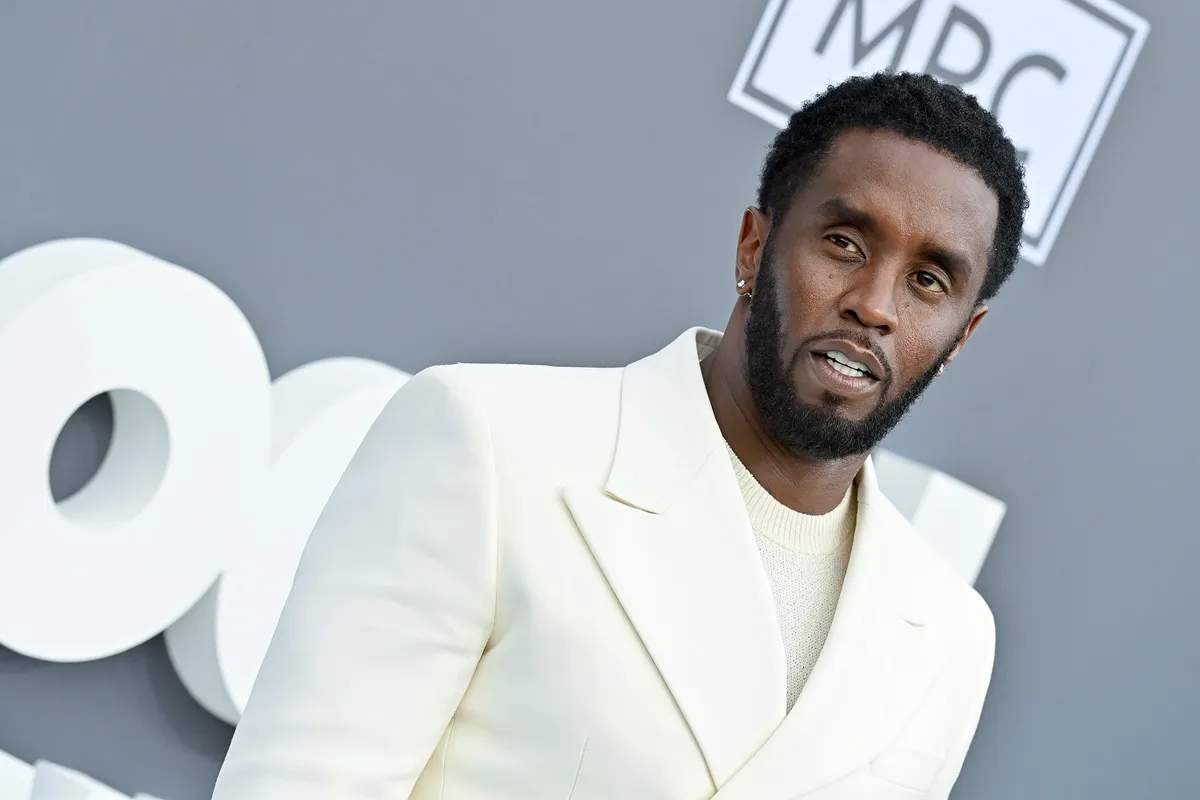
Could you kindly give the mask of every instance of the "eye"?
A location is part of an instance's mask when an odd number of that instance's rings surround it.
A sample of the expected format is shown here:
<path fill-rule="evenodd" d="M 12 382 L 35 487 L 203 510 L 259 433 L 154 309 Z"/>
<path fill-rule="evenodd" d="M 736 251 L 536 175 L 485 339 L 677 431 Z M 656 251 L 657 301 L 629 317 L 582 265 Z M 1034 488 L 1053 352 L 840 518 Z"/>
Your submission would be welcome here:
<path fill-rule="evenodd" d="M 931 292 L 942 293 L 946 292 L 946 287 L 938 275 L 926 270 L 922 270 L 914 273 L 914 279 L 922 289 Z"/>
<path fill-rule="evenodd" d="M 850 239 L 844 236 L 837 234 L 831 234 L 826 238 L 840 249 L 845 250 L 850 253 L 861 254 L 862 252 L 858 245 Z"/>

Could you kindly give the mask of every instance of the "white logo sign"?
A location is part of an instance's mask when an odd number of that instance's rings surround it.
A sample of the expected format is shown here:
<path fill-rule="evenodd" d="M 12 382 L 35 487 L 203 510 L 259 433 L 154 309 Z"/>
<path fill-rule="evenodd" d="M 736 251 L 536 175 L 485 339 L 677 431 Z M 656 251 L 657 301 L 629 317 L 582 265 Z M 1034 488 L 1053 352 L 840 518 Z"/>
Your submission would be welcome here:
<path fill-rule="evenodd" d="M 1043 266 L 1149 30 L 1147 21 L 1109 0 L 770 0 L 730 90 L 729 101 L 779 128 L 785 127 L 789 116 L 808 99 L 852 75 L 889 71 L 925 72 L 969 91 L 996 114 L 1024 158 L 1030 200 L 1021 255 L 1035 265 Z"/>
<path fill-rule="evenodd" d="M 149 795 L 136 793 L 132 798 L 83 773 L 43 760 L 28 764 L 0 751 L 0 800 L 157 800 Z"/>
<path fill-rule="evenodd" d="M 112 241 L 64 240 L 31 247 L 0 262 L 0 383 L 8 387 L 0 406 L 0 637 L 0 644 L 33 658 L 64 662 L 95 660 L 130 649 L 166 630 L 168 653 L 184 685 L 205 708 L 230 723 L 237 722 L 285 601 L 299 558 L 317 518 L 370 425 L 408 376 L 390 366 L 362 359 L 330 358 L 302 366 L 271 383 L 263 350 L 248 321 L 223 291 L 194 273 Z M 67 419 L 85 400 L 109 392 L 114 414 L 112 444 L 98 472 L 78 493 L 57 504 L 51 495 L 47 475 L 52 448 Z"/>

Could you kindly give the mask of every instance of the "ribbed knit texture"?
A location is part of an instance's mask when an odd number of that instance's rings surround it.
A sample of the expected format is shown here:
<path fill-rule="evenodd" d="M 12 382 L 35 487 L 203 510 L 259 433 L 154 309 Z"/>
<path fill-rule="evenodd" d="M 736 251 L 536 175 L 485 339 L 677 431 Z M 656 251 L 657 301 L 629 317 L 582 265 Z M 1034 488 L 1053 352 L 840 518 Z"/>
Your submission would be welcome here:
<path fill-rule="evenodd" d="M 822 650 L 830 630 L 848 565 L 856 521 L 855 488 L 851 488 L 838 506 L 826 515 L 808 515 L 795 511 L 780 503 L 767 492 L 726 444 L 736 474 L 774 598 L 786 660 L 787 686 L 787 711 L 791 710 L 804 687 Z"/>

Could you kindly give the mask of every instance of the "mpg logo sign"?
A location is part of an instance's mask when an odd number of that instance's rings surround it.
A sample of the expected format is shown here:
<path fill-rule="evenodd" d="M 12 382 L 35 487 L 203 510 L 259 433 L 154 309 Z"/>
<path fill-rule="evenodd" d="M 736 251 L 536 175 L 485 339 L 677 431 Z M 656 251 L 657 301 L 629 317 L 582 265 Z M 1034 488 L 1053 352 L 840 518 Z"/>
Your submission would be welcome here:
<path fill-rule="evenodd" d="M 971 92 L 998 117 L 1024 158 L 1030 201 L 1022 249 L 1023 258 L 1039 266 L 1044 263 L 1149 30 L 1148 22 L 1109 0 L 770 0 L 728 94 L 731 102 L 781 129 L 804 101 L 850 76 L 886 70 L 924 72 Z"/>

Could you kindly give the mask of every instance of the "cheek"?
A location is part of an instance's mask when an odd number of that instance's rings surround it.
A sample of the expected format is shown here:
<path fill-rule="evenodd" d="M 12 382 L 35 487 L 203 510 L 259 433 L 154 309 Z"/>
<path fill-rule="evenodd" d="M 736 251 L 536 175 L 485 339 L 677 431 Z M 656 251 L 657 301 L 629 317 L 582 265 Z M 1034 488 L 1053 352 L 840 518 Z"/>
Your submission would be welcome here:
<path fill-rule="evenodd" d="M 907 336 L 897 342 L 896 358 L 898 359 L 906 384 L 920 376 L 945 357 L 946 351 L 954 346 L 958 337 L 959 329 L 949 326 L 939 325 L 925 328 L 918 334 Z"/>
<path fill-rule="evenodd" d="M 823 329 L 831 325 L 836 326 L 840 299 L 846 290 L 847 273 L 814 254 L 802 253 L 795 256 L 788 264 L 780 294 L 787 307 L 781 309 L 796 330 Z"/>

